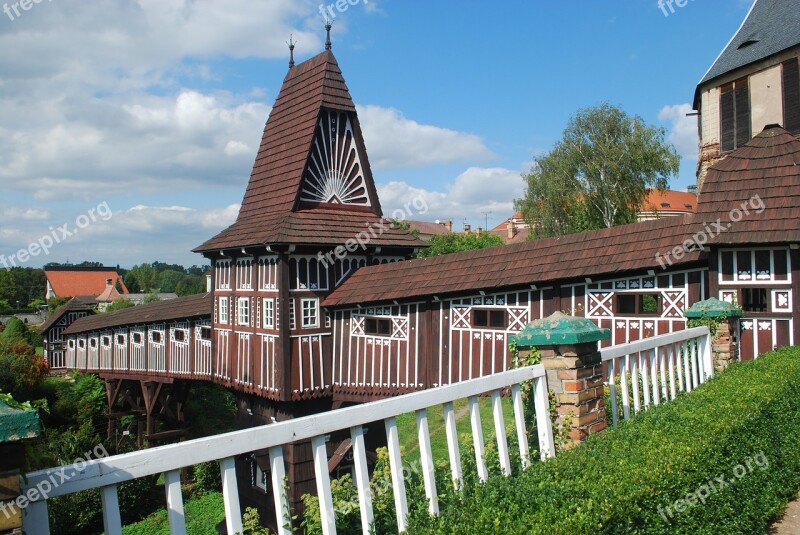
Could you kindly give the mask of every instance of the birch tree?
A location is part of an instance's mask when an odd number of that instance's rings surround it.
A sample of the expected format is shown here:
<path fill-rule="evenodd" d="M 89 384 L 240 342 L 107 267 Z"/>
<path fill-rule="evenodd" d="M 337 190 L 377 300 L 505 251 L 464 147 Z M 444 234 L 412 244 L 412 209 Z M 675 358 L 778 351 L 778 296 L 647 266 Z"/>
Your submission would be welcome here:
<path fill-rule="evenodd" d="M 531 171 L 524 176 L 527 186 L 524 198 L 516 201 L 516 205 L 532 228 L 530 236 L 535 238 L 555 236 L 635 222 L 637 213 L 646 198 L 648 189 L 667 189 L 670 177 L 678 173 L 680 158 L 672 145 L 666 142 L 666 130 L 661 127 L 649 126 L 638 116 L 631 117 L 618 107 L 605 103 L 598 106 L 579 110 L 571 119 L 561 138 L 550 152 L 536 159 Z"/>

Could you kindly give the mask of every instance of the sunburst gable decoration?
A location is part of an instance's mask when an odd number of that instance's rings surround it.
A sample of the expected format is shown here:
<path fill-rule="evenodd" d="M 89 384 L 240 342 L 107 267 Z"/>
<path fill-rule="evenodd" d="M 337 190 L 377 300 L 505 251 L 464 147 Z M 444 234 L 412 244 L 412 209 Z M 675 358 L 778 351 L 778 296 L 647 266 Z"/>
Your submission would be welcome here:
<path fill-rule="evenodd" d="M 372 205 L 365 178 L 360 156 L 357 147 L 351 118 L 348 113 L 323 110 L 319 119 L 310 156 L 305 173 L 300 198 L 302 202 L 353 205 L 369 207 Z"/>

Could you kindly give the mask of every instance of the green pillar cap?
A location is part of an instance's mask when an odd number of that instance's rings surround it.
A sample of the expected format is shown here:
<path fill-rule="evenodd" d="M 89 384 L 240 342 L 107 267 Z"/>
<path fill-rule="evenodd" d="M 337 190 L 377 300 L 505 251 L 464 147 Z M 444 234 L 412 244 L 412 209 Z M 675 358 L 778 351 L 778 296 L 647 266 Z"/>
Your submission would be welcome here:
<path fill-rule="evenodd" d="M 730 303 L 725 302 L 715 298 L 711 298 L 706 300 L 697 302 L 684 312 L 687 318 L 701 318 L 705 317 L 710 318 L 735 317 L 737 318 L 742 317 L 743 313 L 739 308 Z"/>
<path fill-rule="evenodd" d="M 601 341 L 610 339 L 611 335 L 610 330 L 597 327 L 592 321 L 581 317 L 568 316 L 560 312 L 556 312 L 546 318 L 534 321 L 524 328 L 517 336 L 513 337 L 517 342 L 517 347 L 536 347 L 560 345 L 571 345 Z"/>
<path fill-rule="evenodd" d="M 41 422 L 37 410 L 20 410 L 10 407 L 4 403 L 0 402 L 0 443 L 6 443 L 15 442 L 26 439 L 38 437 L 42 432 Z"/>

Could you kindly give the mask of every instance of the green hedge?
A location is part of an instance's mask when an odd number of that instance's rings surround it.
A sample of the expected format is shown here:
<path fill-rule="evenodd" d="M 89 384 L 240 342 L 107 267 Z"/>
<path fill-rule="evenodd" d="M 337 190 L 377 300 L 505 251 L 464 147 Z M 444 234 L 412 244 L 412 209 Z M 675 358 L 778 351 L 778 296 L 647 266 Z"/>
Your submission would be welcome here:
<path fill-rule="evenodd" d="M 655 408 L 600 435 L 593 436 L 583 446 L 536 465 L 517 478 L 492 477 L 488 483 L 467 490 L 459 504 L 445 508 L 437 521 L 424 515 L 412 515 L 410 532 L 415 533 L 662 533 L 762 533 L 800 487 L 800 348 L 787 348 L 747 363 L 737 364 L 701 388 L 670 403 Z M 686 502 L 687 495 L 696 505 Z"/>

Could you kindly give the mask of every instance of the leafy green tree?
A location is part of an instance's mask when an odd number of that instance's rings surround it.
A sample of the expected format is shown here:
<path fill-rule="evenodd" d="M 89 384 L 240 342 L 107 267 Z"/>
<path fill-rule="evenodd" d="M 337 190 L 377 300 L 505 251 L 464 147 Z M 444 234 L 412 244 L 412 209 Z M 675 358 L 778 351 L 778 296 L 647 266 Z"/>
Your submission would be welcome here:
<path fill-rule="evenodd" d="M 151 293 L 144 297 L 143 304 L 147 304 L 160 301 L 159 295 L 155 293 Z"/>
<path fill-rule="evenodd" d="M 157 291 L 159 287 L 159 273 L 152 265 L 144 263 L 139 265 L 134 266 L 127 275 L 136 279 L 138 287 L 138 291 L 143 293 Z M 125 278 L 126 285 L 127 287 L 128 282 Z"/>
<path fill-rule="evenodd" d="M 48 317 L 53 315 L 59 309 L 71 299 L 67 297 L 52 297 L 47 300 L 48 312 Z"/>
<path fill-rule="evenodd" d="M 133 302 L 128 299 L 120 298 L 115 301 L 110 305 L 106 308 L 106 312 L 111 312 L 128 308 L 135 306 Z"/>
<path fill-rule="evenodd" d="M 496 234 L 484 233 L 479 234 L 475 233 L 462 234 L 450 233 L 448 234 L 434 235 L 429 242 L 430 246 L 419 253 L 418 257 L 430 257 L 453 253 L 499 246 L 505 245 L 502 237 Z"/>
<path fill-rule="evenodd" d="M 680 158 L 674 147 L 665 140 L 665 128 L 649 126 L 638 116 L 630 116 L 618 107 L 604 103 L 598 106 L 579 110 L 571 119 L 560 140 L 550 152 L 537 159 L 529 174 L 525 178 L 527 185 L 526 196 L 515 203 L 532 228 L 531 237 L 547 237 L 635 222 L 637 212 L 646 198 L 648 188 L 667 189 L 670 177 L 678 172 Z"/>
<path fill-rule="evenodd" d="M 30 338 L 28 330 L 25 324 L 21 320 L 16 317 L 12 317 L 6 322 L 5 329 L 0 335 L 0 339 L 11 342 L 12 341 L 20 341 L 30 343 Z"/>
<path fill-rule="evenodd" d="M 175 289 L 175 293 L 180 297 L 202 293 L 206 291 L 206 280 L 205 275 L 192 274 L 188 274 L 178 283 Z"/>
<path fill-rule="evenodd" d="M 0 269 L 0 299 L 8 302 L 12 305 L 16 300 L 16 283 L 15 278 L 11 270 L 5 269 Z"/>
<path fill-rule="evenodd" d="M 161 292 L 166 293 L 170 293 L 175 292 L 177 286 L 186 276 L 182 269 L 179 271 L 171 269 L 162 271 L 159 275 L 159 287 Z"/>

